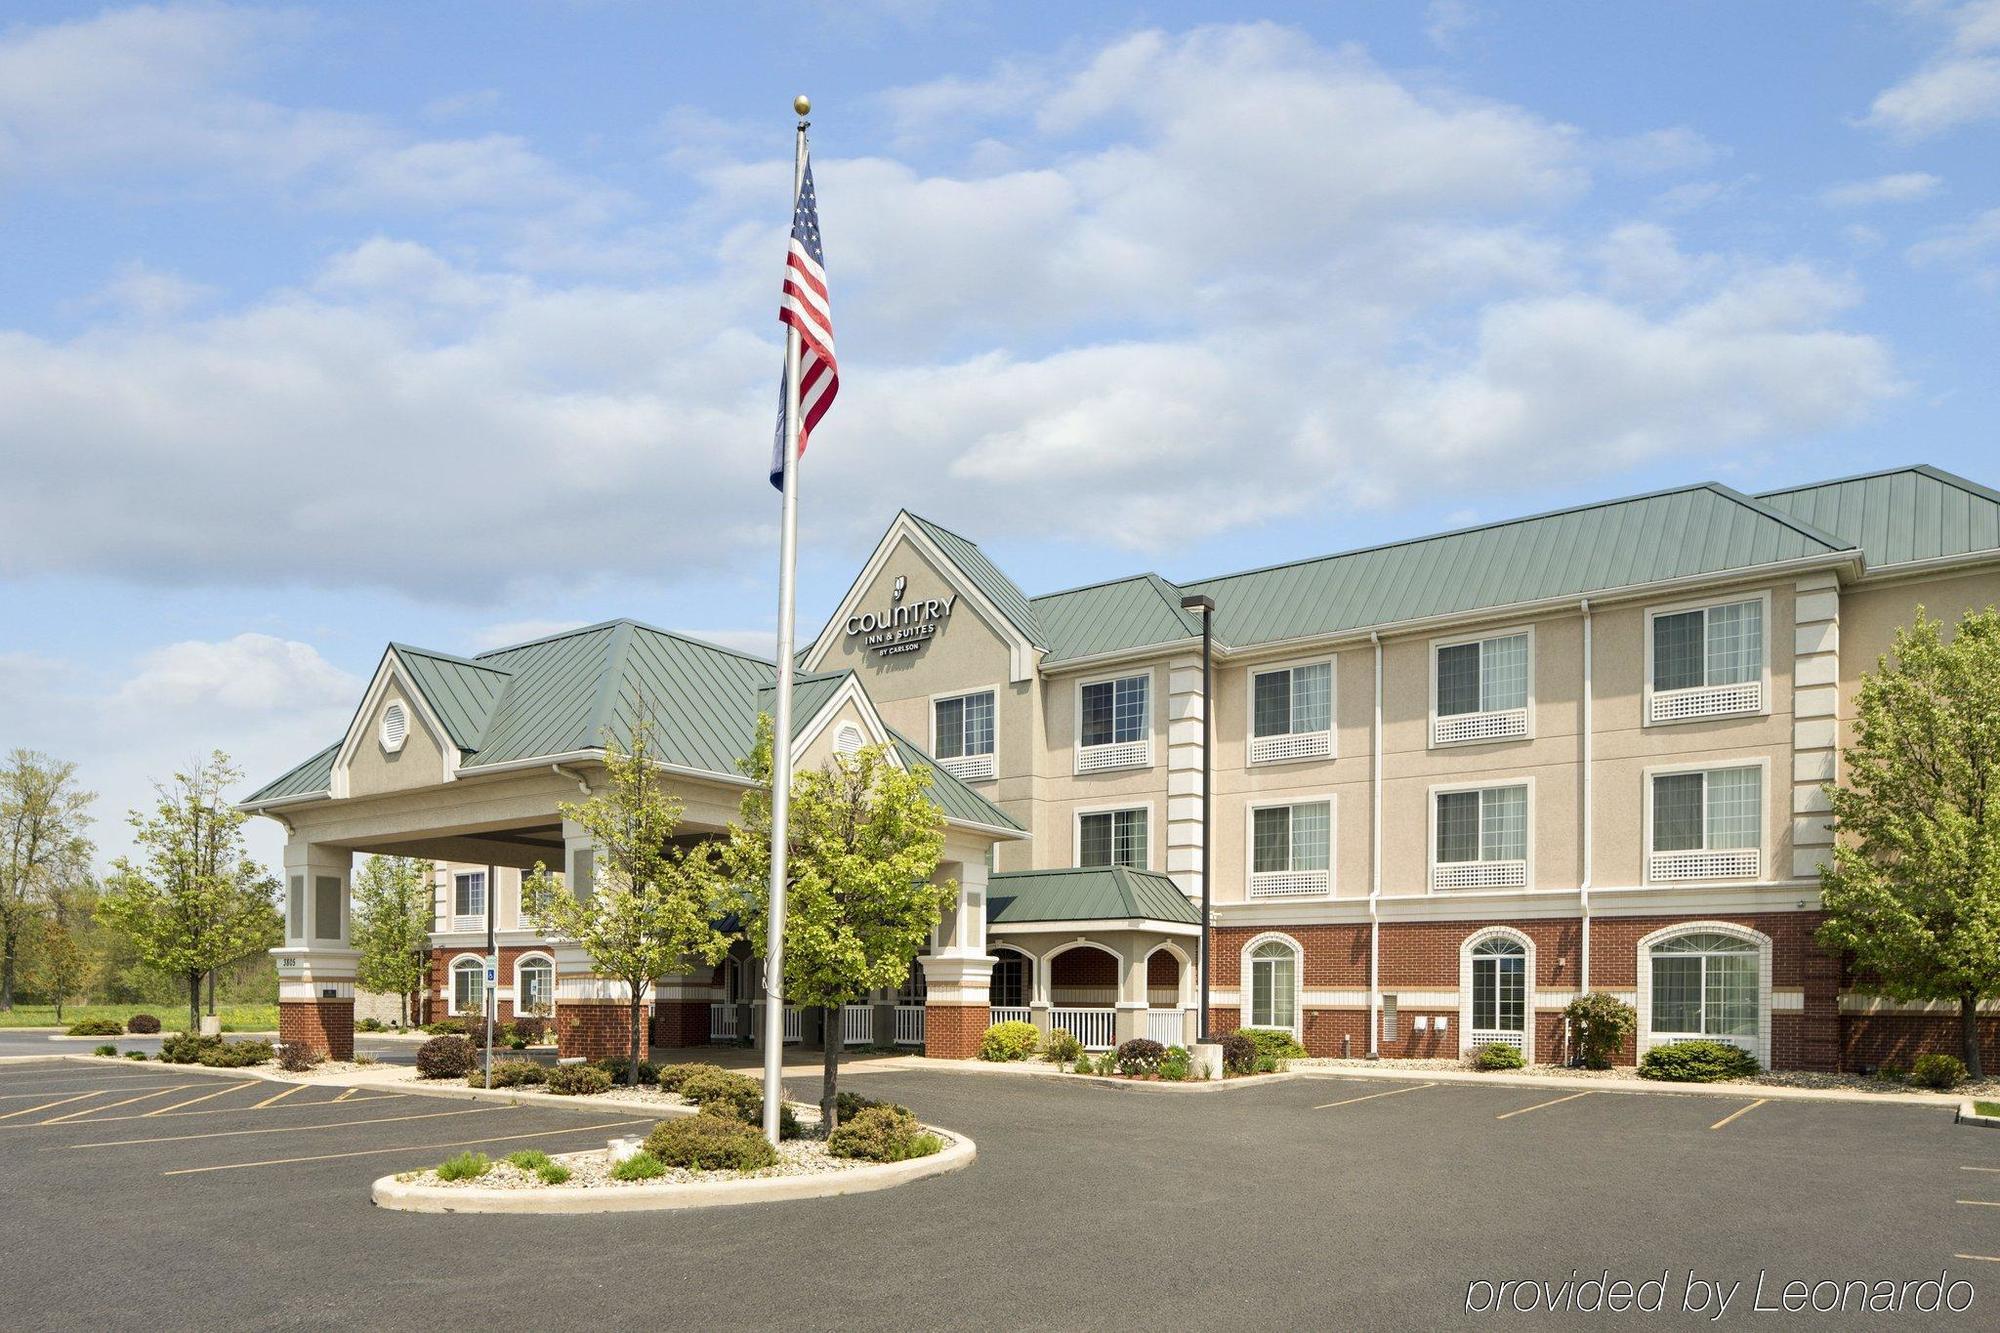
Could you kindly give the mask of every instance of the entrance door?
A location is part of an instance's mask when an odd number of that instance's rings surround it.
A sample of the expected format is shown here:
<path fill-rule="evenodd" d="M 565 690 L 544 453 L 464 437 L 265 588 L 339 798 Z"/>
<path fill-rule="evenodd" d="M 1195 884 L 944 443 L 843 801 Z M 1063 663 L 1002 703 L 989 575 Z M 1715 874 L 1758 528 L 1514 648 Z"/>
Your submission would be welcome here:
<path fill-rule="evenodd" d="M 1471 956 L 1472 982 L 1471 1022 L 1468 1038 L 1472 1050 L 1496 1043 L 1525 1048 L 1526 990 L 1526 949 L 1517 940 L 1494 936 L 1475 945 Z"/>

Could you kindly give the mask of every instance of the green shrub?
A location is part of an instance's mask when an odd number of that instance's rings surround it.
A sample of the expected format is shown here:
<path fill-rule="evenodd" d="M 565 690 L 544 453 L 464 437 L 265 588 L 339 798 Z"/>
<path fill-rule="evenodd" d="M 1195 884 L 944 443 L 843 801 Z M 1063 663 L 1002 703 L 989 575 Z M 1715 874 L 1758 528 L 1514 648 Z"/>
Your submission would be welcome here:
<path fill-rule="evenodd" d="M 1226 1076 L 1241 1076 L 1257 1072 L 1259 1055 L 1257 1047 L 1245 1032 L 1239 1030 L 1226 1035 L 1221 1042 L 1224 1071 Z"/>
<path fill-rule="evenodd" d="M 275 1050 L 271 1043 L 259 1040 L 247 1040 L 231 1043 L 218 1042 L 213 1046 L 202 1051 L 197 1061 L 205 1067 L 236 1068 L 265 1064 L 275 1057 Z"/>
<path fill-rule="evenodd" d="M 503 1160 L 518 1169 L 526 1171 L 535 1171 L 552 1160 L 540 1149 L 530 1148 L 517 1151 L 506 1156 Z"/>
<path fill-rule="evenodd" d="M 125 1052 L 125 1057 L 129 1060 L 145 1061 L 149 1058 L 144 1051 L 133 1050 Z"/>
<path fill-rule="evenodd" d="M 838 1120 L 846 1121 L 863 1111 L 871 1108 L 885 1106 L 907 1113 L 909 1108 L 867 1097 L 847 1090 L 842 1090 L 837 1093 L 836 1099 Z"/>
<path fill-rule="evenodd" d="M 1622 1049 L 1624 1040 L 1637 1028 L 1637 1012 L 1630 1004 L 1603 992 L 1591 992 L 1578 997 L 1566 1006 L 1563 1013 L 1572 1034 L 1573 1045 L 1583 1066 L 1595 1070 L 1610 1069 Z"/>
<path fill-rule="evenodd" d="M 828 1152 L 838 1157 L 879 1162 L 893 1162 L 936 1153 L 943 1145 L 935 1135 L 926 1134 L 913 1116 L 900 1108 L 874 1107 L 863 1111 L 852 1120 L 838 1126 L 828 1140 Z"/>
<path fill-rule="evenodd" d="M 69 1036 L 114 1036 L 123 1035 L 125 1031 L 124 1025 L 115 1019 L 84 1019 L 73 1024 L 66 1030 Z"/>
<path fill-rule="evenodd" d="M 1259 1068 L 1266 1072 L 1274 1071 L 1283 1061 L 1307 1057 L 1307 1050 L 1289 1031 L 1255 1027 L 1239 1029 L 1240 1034 L 1248 1038 L 1256 1048 L 1260 1058 Z"/>
<path fill-rule="evenodd" d="M 496 1062 L 492 1068 L 492 1085 L 495 1089 L 544 1085 L 548 1080 L 550 1070 L 533 1060 L 505 1060 Z M 484 1086 L 483 1070 L 474 1070 L 468 1076 L 469 1086 Z"/>
<path fill-rule="evenodd" d="M 685 1081 L 696 1076 L 714 1073 L 727 1073 L 719 1066 L 705 1062 L 690 1062 L 682 1064 L 670 1064 L 656 1068 L 656 1077 L 659 1088 L 671 1092 L 680 1092 Z"/>
<path fill-rule="evenodd" d="M 1751 1076 L 1761 1071 L 1755 1057 L 1730 1043 L 1701 1039 L 1677 1042 L 1652 1049 L 1640 1060 L 1639 1075 L 1648 1079 L 1682 1082 L 1712 1082 Z"/>
<path fill-rule="evenodd" d="M 423 1025 L 421 1030 L 430 1035 L 451 1035 L 464 1036 L 468 1030 L 465 1020 L 450 1018 Z"/>
<path fill-rule="evenodd" d="M 1073 1062 L 1083 1053 L 1080 1041 L 1067 1030 L 1058 1028 L 1050 1032 L 1042 1047 L 1042 1052 L 1047 1061 L 1064 1065 Z"/>
<path fill-rule="evenodd" d="M 113 1044 L 100 1044 L 94 1048 L 93 1053 L 98 1056 L 106 1056 L 115 1057 L 118 1053 L 117 1047 Z"/>
<path fill-rule="evenodd" d="M 470 1043 L 460 1036 L 447 1034 L 434 1037 L 418 1048 L 415 1063 L 420 1077 L 432 1079 L 460 1078 L 468 1074 L 474 1066 L 474 1051 Z"/>
<path fill-rule="evenodd" d="M 449 1182 L 476 1179 L 487 1175 L 492 1165 L 486 1154 L 467 1151 L 453 1157 L 438 1166 L 436 1172 L 439 1180 Z"/>
<path fill-rule="evenodd" d="M 1144 1037 L 1129 1040 L 1118 1047 L 1116 1054 L 1116 1068 L 1119 1073 L 1129 1075 L 1142 1075 L 1158 1073 L 1167 1050 L 1161 1043 Z"/>
<path fill-rule="evenodd" d="M 1472 1057 L 1472 1065 L 1480 1071 L 1495 1071 L 1521 1069 L 1525 1063 L 1521 1050 L 1505 1043 L 1493 1042 L 1480 1047 Z"/>
<path fill-rule="evenodd" d="M 133 1014 L 126 1022 L 125 1027 L 126 1032 L 139 1035 L 151 1035 L 160 1033 L 162 1029 L 161 1020 L 155 1015 L 148 1013 Z"/>
<path fill-rule="evenodd" d="M 623 1182 L 636 1182 L 659 1178 L 665 1174 L 668 1168 L 666 1164 L 650 1153 L 643 1150 L 614 1164 L 609 1173 L 611 1179 Z"/>
<path fill-rule="evenodd" d="M 572 1173 L 569 1167 L 561 1163 L 550 1161 L 537 1168 L 535 1172 L 539 1180 L 546 1185 L 557 1185 L 569 1181 Z"/>
<path fill-rule="evenodd" d="M 1879 1081 L 1895 1084 L 1901 1084 L 1907 1081 L 1908 1073 L 1894 1062 L 1887 1062 L 1875 1070 L 1872 1077 Z"/>
<path fill-rule="evenodd" d="M 1039 1031 L 1031 1023 L 1020 1021 L 1007 1021 L 990 1026 L 983 1035 L 978 1054 L 981 1060 L 992 1062 L 1008 1062 L 1024 1060 L 1035 1052 L 1041 1040 Z"/>
<path fill-rule="evenodd" d="M 1071 1072 L 1078 1074 L 1093 1074 L 1095 1069 L 1093 1060 L 1087 1054 L 1079 1054 L 1075 1061 Z"/>
<path fill-rule="evenodd" d="M 1947 1054 L 1932 1053 L 1918 1057 L 1913 1065 L 1909 1080 L 1912 1085 L 1938 1090 L 1947 1090 L 1966 1082 L 1968 1078 L 1967 1066 L 1957 1057 Z"/>
<path fill-rule="evenodd" d="M 1163 1081 L 1185 1081 L 1192 1071 L 1191 1054 L 1186 1048 L 1176 1045 L 1167 1048 L 1160 1062 L 1159 1073 Z"/>
<path fill-rule="evenodd" d="M 610 1075 L 614 1084 L 626 1085 L 630 1062 L 627 1056 L 611 1056 L 592 1062 Z M 659 1082 L 659 1072 L 651 1062 L 641 1059 L 638 1068 L 638 1084 L 656 1086 Z"/>
<path fill-rule="evenodd" d="M 367 1017 L 357 1021 L 355 1026 L 357 1031 L 373 1033 L 384 1031 L 384 1024 L 378 1019 L 371 1017 Z"/>
<path fill-rule="evenodd" d="M 762 1085 L 758 1079 L 716 1068 L 712 1073 L 706 1071 L 683 1079 L 677 1091 L 682 1097 L 700 1107 L 718 1106 L 729 1110 L 740 1119 L 751 1122 L 759 1117 L 762 1100 Z"/>
<path fill-rule="evenodd" d="M 675 1118 L 658 1125 L 645 1140 L 646 1151 L 663 1164 L 686 1169 L 755 1171 L 776 1164 L 778 1157 L 776 1150 L 755 1127 L 729 1116 L 705 1111 L 700 1114 Z"/>
<path fill-rule="evenodd" d="M 558 1065 L 547 1072 L 545 1083 L 547 1092 L 558 1095 L 583 1096 L 601 1094 L 609 1091 L 612 1085 L 610 1075 L 600 1068 L 587 1064 Z"/>
<path fill-rule="evenodd" d="M 1116 1057 L 1114 1052 L 1106 1052 L 1098 1057 L 1095 1066 L 1095 1072 L 1100 1075 L 1110 1075 L 1117 1071 Z"/>

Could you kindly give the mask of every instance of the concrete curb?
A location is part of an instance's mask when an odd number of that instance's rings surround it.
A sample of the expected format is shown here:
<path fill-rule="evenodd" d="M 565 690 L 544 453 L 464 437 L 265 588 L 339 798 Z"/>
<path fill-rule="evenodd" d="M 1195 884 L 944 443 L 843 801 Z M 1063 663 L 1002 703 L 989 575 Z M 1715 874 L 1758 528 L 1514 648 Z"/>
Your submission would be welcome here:
<path fill-rule="evenodd" d="M 1310 1076 L 1308 1071 L 1289 1071 L 1216 1080 L 1186 1081 L 1142 1080 L 1112 1076 L 1075 1074 L 1040 1061 L 993 1062 L 973 1060 L 946 1060 L 912 1056 L 870 1064 L 865 1073 L 890 1073 L 908 1071 L 1007 1076 L 1046 1079 L 1062 1084 L 1110 1086 L 1123 1090 L 1172 1093 L 1214 1092 L 1264 1086 Z M 843 1068 L 843 1078 L 850 1071 Z"/>
<path fill-rule="evenodd" d="M 401 1181 L 392 1175 L 375 1180 L 371 1193 L 374 1204 L 387 1209 L 423 1213 L 469 1213 L 551 1215 L 676 1210 L 831 1197 L 877 1191 L 962 1169 L 974 1160 L 977 1146 L 968 1137 L 926 1126 L 946 1139 L 945 1149 L 931 1156 L 898 1163 L 872 1164 L 834 1172 L 764 1178 L 626 1185 L 590 1189 L 556 1186 L 513 1190 L 449 1187 Z"/>
<path fill-rule="evenodd" d="M 1644 1095 L 1700 1095 L 1861 1104 L 1913 1105 L 1943 1108 L 1951 1104 L 1947 1094 L 1900 1092 L 1861 1092 L 1843 1089 L 1810 1089 L 1736 1081 L 1712 1083 L 1679 1083 L 1638 1079 L 1555 1076 L 1463 1070 L 1398 1070 L 1392 1067 L 1347 1067 L 1343 1066 L 1291 1071 L 1296 1074 L 1323 1079 L 1375 1079 L 1503 1086 L 1569 1091 L 1590 1091 Z"/>
<path fill-rule="evenodd" d="M 1975 1103 L 1968 1099 L 1959 1101 L 1954 1123 L 1991 1128 L 2000 1128 L 2000 1117 L 1982 1115 L 1977 1113 Z"/>

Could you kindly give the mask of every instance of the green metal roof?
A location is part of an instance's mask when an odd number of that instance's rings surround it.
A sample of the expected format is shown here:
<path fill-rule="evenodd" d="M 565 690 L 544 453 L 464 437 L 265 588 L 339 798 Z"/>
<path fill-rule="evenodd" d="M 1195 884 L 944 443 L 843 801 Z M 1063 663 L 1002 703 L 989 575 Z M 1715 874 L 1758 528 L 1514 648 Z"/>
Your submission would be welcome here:
<path fill-rule="evenodd" d="M 1034 605 L 1049 638 L 1046 660 L 1057 661 L 1094 655 L 1140 644 L 1168 642 L 1201 634 L 1199 621 L 1180 609 L 1180 590 L 1155 573 L 1136 576 L 1035 597 Z"/>
<path fill-rule="evenodd" d="M 988 876 L 987 919 L 989 927 L 1032 922 L 1146 919 L 1200 925 L 1199 911 L 1168 875 L 1120 866 L 1003 872 Z"/>
<path fill-rule="evenodd" d="M 2000 492 L 1924 464 L 1770 492 L 1759 499 L 1863 549 L 1869 568 L 1915 561 L 1959 556 L 2000 549 Z"/>
<path fill-rule="evenodd" d="M 928 754 L 902 734 L 890 727 L 889 734 L 903 763 L 910 767 L 921 764 L 931 769 L 933 780 L 929 795 L 949 819 L 1007 829 L 1021 830 L 1021 826 L 1005 812 L 943 768 Z"/>
<path fill-rule="evenodd" d="M 419 691 L 444 725 L 454 744 L 462 751 L 471 752 L 481 749 L 481 737 L 494 705 L 512 678 L 509 672 L 474 661 L 394 643 L 391 648 L 403 662 Z"/>
<path fill-rule="evenodd" d="M 819 673 L 797 673 L 794 679 L 793 710 L 793 733 L 795 737 L 827 703 L 854 672 L 850 668 L 836 671 Z M 776 686 L 774 681 L 758 690 L 756 704 L 757 714 L 774 712 Z"/>
<path fill-rule="evenodd" d="M 934 542 L 968 580 L 1035 646 L 1048 649 L 1049 642 L 1035 607 L 1012 580 L 988 559 L 974 542 L 906 510 L 905 514 Z"/>
<path fill-rule="evenodd" d="M 341 743 L 335 743 L 244 798 L 244 804 L 326 794 L 329 788 L 333 762 Z"/>

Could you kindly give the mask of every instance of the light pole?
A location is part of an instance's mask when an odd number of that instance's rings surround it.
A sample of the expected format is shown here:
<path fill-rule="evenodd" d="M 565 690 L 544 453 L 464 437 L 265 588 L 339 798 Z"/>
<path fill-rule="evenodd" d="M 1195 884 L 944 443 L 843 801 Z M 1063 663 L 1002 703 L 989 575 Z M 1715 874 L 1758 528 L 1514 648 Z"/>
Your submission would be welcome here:
<path fill-rule="evenodd" d="M 1199 959 L 1199 983 L 1198 1043 L 1210 1043 L 1211 897 L 1212 802 L 1211 797 L 1213 710 L 1212 667 L 1212 626 L 1215 604 L 1212 598 L 1201 594 L 1188 594 L 1181 599 L 1181 608 L 1200 617 L 1202 624 L 1202 661 L 1203 727 L 1201 784 L 1202 806 L 1201 892 L 1201 925 Z"/>

